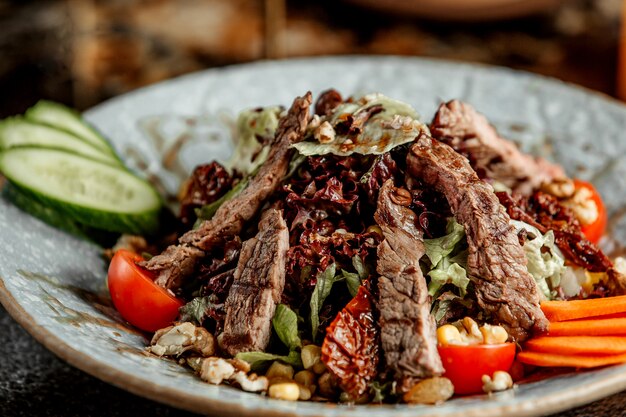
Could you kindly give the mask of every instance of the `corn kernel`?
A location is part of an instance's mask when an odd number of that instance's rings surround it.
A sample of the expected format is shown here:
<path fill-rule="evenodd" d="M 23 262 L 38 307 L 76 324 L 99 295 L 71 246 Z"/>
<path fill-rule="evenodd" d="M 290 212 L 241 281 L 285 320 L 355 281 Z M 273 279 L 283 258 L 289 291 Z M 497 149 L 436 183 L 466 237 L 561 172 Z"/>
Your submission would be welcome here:
<path fill-rule="evenodd" d="M 307 345 L 302 348 L 301 355 L 302 362 L 305 369 L 309 369 L 313 367 L 317 363 L 321 362 L 321 347 L 314 345 Z"/>
<path fill-rule="evenodd" d="M 496 344 L 505 343 L 508 339 L 508 334 L 506 330 L 502 326 L 486 324 L 479 328 L 482 335 L 484 345 L 485 344 Z"/>
<path fill-rule="evenodd" d="M 312 386 L 316 382 L 316 378 L 314 373 L 312 371 L 308 370 L 303 370 L 298 372 L 294 375 L 294 379 L 297 383 L 307 387 Z"/>
<path fill-rule="evenodd" d="M 269 379 L 280 378 L 292 379 L 294 374 L 294 370 L 292 366 L 282 363 L 278 361 L 274 361 L 267 371 L 265 376 Z"/>
<path fill-rule="evenodd" d="M 312 395 L 311 391 L 308 387 L 298 384 L 299 390 L 299 400 L 306 401 L 310 399 Z"/>
<path fill-rule="evenodd" d="M 268 394 L 271 398 L 289 401 L 297 401 L 300 396 L 300 389 L 297 383 L 291 382 L 286 382 L 284 383 L 274 384 L 269 387 Z"/>
<path fill-rule="evenodd" d="M 455 326 L 448 324 L 442 326 L 437 329 L 437 338 L 439 345 L 446 346 L 450 344 L 454 344 L 459 345 L 464 344 L 459 331 Z"/>
<path fill-rule="evenodd" d="M 372 232 L 376 233 L 381 236 L 383 236 L 383 233 L 381 227 L 377 225 L 370 225 L 366 230 L 367 233 L 372 233 Z"/>

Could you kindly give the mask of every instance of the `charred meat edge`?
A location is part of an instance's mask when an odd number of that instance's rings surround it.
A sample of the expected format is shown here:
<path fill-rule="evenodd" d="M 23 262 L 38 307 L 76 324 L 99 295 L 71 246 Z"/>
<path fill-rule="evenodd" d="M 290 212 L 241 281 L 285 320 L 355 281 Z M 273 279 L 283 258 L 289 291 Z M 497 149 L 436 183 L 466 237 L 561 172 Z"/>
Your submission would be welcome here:
<path fill-rule="evenodd" d="M 224 326 L 224 331 L 218 340 L 222 349 L 234 357 L 238 352 L 254 351 L 263 351 L 268 345 L 271 333 L 271 322 L 276 306 L 280 301 L 284 289 L 285 277 L 286 254 L 289 247 L 289 234 L 287 226 L 280 211 L 270 207 L 263 213 L 259 226 L 259 231 L 256 236 L 244 242 L 235 272 L 233 281 L 225 305 L 226 316 Z"/>
<path fill-rule="evenodd" d="M 434 138 L 445 143 L 469 159 L 472 166 L 479 174 L 483 173 L 489 178 L 499 182 L 515 191 L 527 196 L 542 184 L 558 178 L 565 178 L 565 173 L 560 166 L 553 164 L 542 158 L 535 158 L 520 151 L 515 144 L 499 136 L 494 128 L 483 115 L 479 113 L 471 106 L 458 100 L 454 100 L 441 104 L 430 126 L 431 133 Z"/>
<path fill-rule="evenodd" d="M 267 160 L 256 175 L 239 195 L 224 203 L 217 211 L 212 219 L 204 221 L 198 229 L 189 231 L 180 238 L 178 245 L 171 245 L 161 254 L 141 263 L 140 266 L 156 273 L 155 284 L 171 290 L 179 289 L 186 279 L 194 274 L 199 263 L 211 250 L 221 245 L 230 238 L 239 234 L 246 223 L 254 217 L 263 203 L 276 189 L 287 172 L 292 152 L 290 145 L 303 139 L 309 119 L 309 111 L 312 101 L 312 96 L 309 91 L 304 97 L 297 97 L 286 115 L 280 119 L 278 128 Z"/>
<path fill-rule="evenodd" d="M 377 249 L 378 259 L 377 264 L 379 297 L 378 308 L 380 316 L 381 340 L 387 366 L 393 369 L 401 391 L 406 392 L 415 384 L 416 380 L 442 375 L 443 367 L 437 350 L 436 325 L 434 318 L 430 313 L 431 301 L 425 279 L 420 268 L 419 262 L 425 251 L 421 233 L 416 226 L 416 214 L 407 207 L 411 202 L 411 195 L 407 190 L 394 187 L 391 179 L 385 182 L 379 193 L 377 209 L 374 216 L 377 223 L 381 228 L 385 239 L 380 244 Z"/>
<path fill-rule="evenodd" d="M 531 332 L 546 332 L 548 323 L 539 306 L 540 299 L 536 284 L 526 268 L 527 260 L 505 210 L 499 202 L 491 186 L 479 178 L 466 159 L 447 145 L 422 134 L 411 148 L 407 157 L 407 170 L 411 176 L 433 187 L 444 194 L 458 222 L 465 227 L 468 243 L 468 274 L 474 285 L 479 306 L 495 321 L 504 326 L 514 341 L 522 341 L 528 338 Z"/>

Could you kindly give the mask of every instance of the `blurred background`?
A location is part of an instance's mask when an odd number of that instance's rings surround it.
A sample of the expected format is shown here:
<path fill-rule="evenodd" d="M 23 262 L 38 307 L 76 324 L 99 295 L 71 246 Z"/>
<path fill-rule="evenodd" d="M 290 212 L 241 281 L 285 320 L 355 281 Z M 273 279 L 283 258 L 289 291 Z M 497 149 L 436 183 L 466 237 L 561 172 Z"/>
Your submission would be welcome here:
<path fill-rule="evenodd" d="M 87 108 L 105 99 L 158 81 L 201 69 L 264 59 L 339 54 L 390 54 L 429 57 L 506 66 L 552 76 L 615 96 L 625 97 L 620 75 L 620 40 L 622 0 L 257 0 L 66 0 L 14 1 L 0 0 L 0 117 L 20 113 L 41 98 L 53 99 L 81 109 Z"/>

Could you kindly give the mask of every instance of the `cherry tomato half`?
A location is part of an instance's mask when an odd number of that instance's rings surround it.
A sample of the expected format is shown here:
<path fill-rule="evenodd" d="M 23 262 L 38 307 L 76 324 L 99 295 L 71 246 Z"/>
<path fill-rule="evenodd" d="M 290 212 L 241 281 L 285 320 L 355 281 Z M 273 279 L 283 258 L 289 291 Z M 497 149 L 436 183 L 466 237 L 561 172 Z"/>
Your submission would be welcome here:
<path fill-rule="evenodd" d="M 482 393 L 482 376 L 487 375 L 492 376 L 495 371 L 509 371 L 515 357 L 516 347 L 514 343 L 504 343 L 502 344 L 487 344 L 463 346 L 455 345 L 439 346 L 438 349 L 445 371 L 444 376 L 451 380 L 454 387 L 455 394 L 471 394 Z"/>
<path fill-rule="evenodd" d="M 591 192 L 591 197 L 597 206 L 598 212 L 598 217 L 594 222 L 588 225 L 583 225 L 581 229 L 590 242 L 597 243 L 604 234 L 607 226 L 608 218 L 606 208 L 600 195 L 596 189 L 591 183 L 576 179 L 574 179 L 575 189 L 586 188 Z"/>
<path fill-rule="evenodd" d="M 182 302 L 154 283 L 150 272 L 139 267 L 136 263 L 142 260 L 141 256 L 126 250 L 117 250 L 111 262 L 108 272 L 108 285 L 112 300 L 114 305 L 124 319 L 140 329 L 151 332 L 170 325 L 178 315 L 178 310 L 182 306 Z"/>

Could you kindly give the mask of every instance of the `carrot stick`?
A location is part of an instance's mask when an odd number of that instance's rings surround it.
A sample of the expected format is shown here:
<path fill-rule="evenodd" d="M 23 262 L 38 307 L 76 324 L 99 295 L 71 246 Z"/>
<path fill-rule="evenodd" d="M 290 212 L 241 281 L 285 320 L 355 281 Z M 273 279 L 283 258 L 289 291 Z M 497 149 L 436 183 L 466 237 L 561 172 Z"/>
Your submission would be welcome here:
<path fill-rule="evenodd" d="M 523 351 L 518 354 L 517 358 L 520 362 L 531 365 L 546 367 L 562 367 L 589 368 L 598 367 L 622 363 L 626 362 L 626 354 L 598 356 L 568 355 L 544 353 L 543 352 Z"/>
<path fill-rule="evenodd" d="M 626 317 L 621 318 L 607 318 L 585 319 L 557 322 L 550 323 L 549 330 L 549 336 L 626 336 Z"/>
<path fill-rule="evenodd" d="M 602 298 L 580 300 L 562 301 L 546 301 L 541 303 L 541 308 L 546 316 L 551 322 L 556 321 L 562 321 L 597 316 L 626 312 L 626 295 L 624 296 L 618 296 Z"/>
<path fill-rule="evenodd" d="M 558 354 L 565 355 L 576 355 L 580 354 L 589 355 L 610 355 L 626 353 L 626 337 L 610 336 L 567 336 L 555 337 L 545 336 L 543 337 L 537 337 L 529 340 L 524 344 L 525 348 L 532 351 Z"/>
<path fill-rule="evenodd" d="M 607 319 L 622 318 L 626 318 L 626 313 L 615 313 L 613 314 L 609 314 L 597 316 L 593 316 L 587 317 L 571 320 L 569 321 L 575 321 L 592 320 Z"/>

